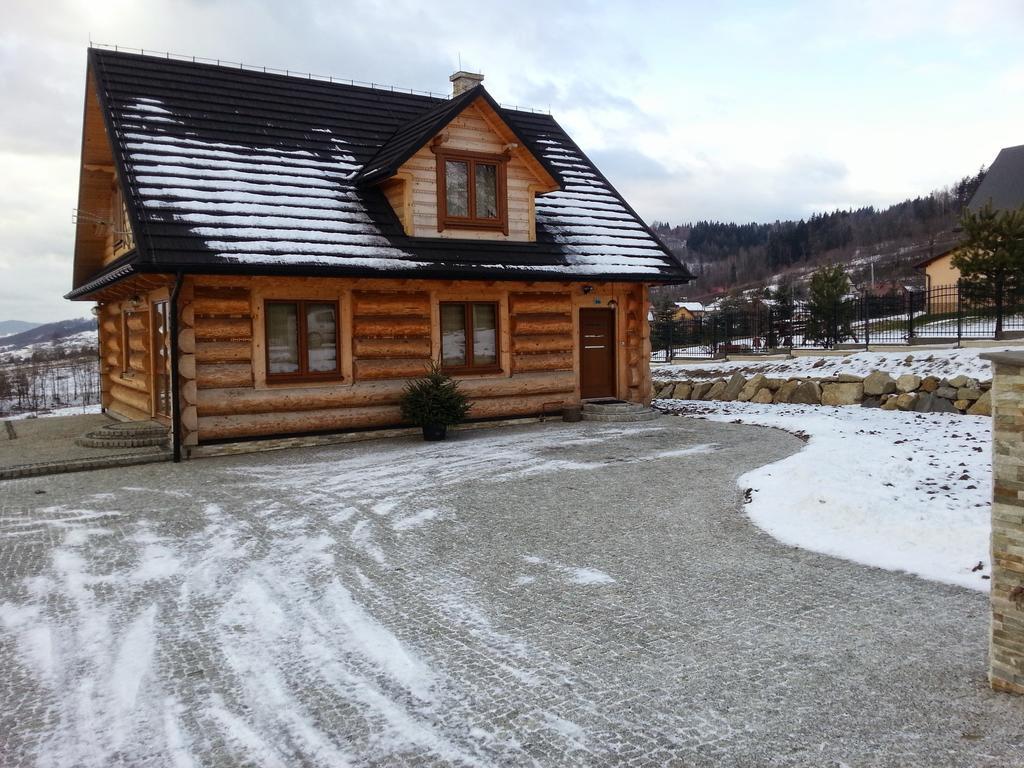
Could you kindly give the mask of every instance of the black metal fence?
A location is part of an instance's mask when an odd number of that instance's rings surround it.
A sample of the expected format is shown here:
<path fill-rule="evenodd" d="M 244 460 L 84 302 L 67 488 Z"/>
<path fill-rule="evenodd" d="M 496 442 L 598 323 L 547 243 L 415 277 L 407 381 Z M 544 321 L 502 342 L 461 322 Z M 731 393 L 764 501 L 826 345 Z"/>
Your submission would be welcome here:
<path fill-rule="evenodd" d="M 666 362 L 678 358 L 711 358 L 733 353 L 760 353 L 779 349 L 853 347 L 921 341 L 959 341 L 965 339 L 995 339 L 1013 335 L 1024 335 L 1024 293 L 999 296 L 990 291 L 961 284 L 916 291 L 911 290 L 885 295 L 864 294 L 823 305 L 807 302 L 781 303 L 754 301 L 681 320 L 658 312 L 651 326 L 652 360 Z"/>

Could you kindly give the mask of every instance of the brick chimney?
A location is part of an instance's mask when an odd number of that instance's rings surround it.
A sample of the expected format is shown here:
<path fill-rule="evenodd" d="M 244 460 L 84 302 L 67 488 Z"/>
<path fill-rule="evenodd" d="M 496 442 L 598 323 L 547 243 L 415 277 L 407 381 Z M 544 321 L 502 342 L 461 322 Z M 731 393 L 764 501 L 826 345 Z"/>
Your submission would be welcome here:
<path fill-rule="evenodd" d="M 484 79 L 484 75 L 460 70 L 451 75 L 449 79 L 453 84 L 453 96 L 457 96 L 481 83 Z"/>

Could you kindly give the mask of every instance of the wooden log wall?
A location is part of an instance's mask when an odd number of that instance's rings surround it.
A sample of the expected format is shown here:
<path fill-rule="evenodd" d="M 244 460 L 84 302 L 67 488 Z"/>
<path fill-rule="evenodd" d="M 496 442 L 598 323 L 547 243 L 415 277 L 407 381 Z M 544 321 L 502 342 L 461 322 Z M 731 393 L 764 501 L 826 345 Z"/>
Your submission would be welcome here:
<path fill-rule="evenodd" d="M 469 416 L 474 419 L 537 414 L 579 400 L 576 342 L 578 308 L 594 304 L 598 293 L 605 304 L 614 297 L 619 303 L 619 394 L 641 402 L 649 399 L 647 300 L 645 287 L 606 284 L 585 296 L 575 284 L 559 288 L 518 283 L 476 288 L 437 281 L 344 280 L 289 283 L 260 278 L 237 278 L 233 286 L 227 278 L 195 277 L 187 281 L 181 297 L 179 374 L 184 445 L 221 440 L 400 425 L 399 401 L 406 380 L 421 375 L 437 354 L 437 302 L 476 294 L 501 303 L 503 373 L 462 378 L 461 384 L 473 403 Z M 341 309 L 342 376 L 335 382 L 268 384 L 264 380 L 263 352 L 262 301 L 290 296 L 339 300 Z"/>
<path fill-rule="evenodd" d="M 351 293 L 353 321 L 352 340 L 353 371 L 356 381 L 367 381 L 414 378 L 423 375 L 429 367 L 431 356 L 431 309 L 430 294 L 426 292 L 387 292 L 358 290 Z"/>
<path fill-rule="evenodd" d="M 294 387 L 271 390 L 243 389 L 198 391 L 199 428 L 201 439 L 206 440 L 389 426 L 402 423 L 398 405 L 404 386 L 405 380 L 370 382 L 352 387 Z M 539 414 L 547 403 L 571 400 L 575 382 L 573 373 L 568 371 L 549 374 L 534 373 L 502 378 L 467 380 L 461 385 L 473 403 L 470 418 L 528 415 Z"/>
<path fill-rule="evenodd" d="M 190 358 L 183 356 L 180 366 L 180 376 L 194 378 L 198 390 L 253 386 L 252 360 L 253 338 L 251 291 L 246 287 L 224 287 L 199 283 L 194 285 L 191 310 L 186 316 L 192 323 L 194 338 L 194 355 Z M 179 302 L 182 307 L 186 307 L 185 302 Z"/>
<path fill-rule="evenodd" d="M 195 290 L 192 281 L 186 281 L 181 288 L 178 299 L 178 352 L 179 356 L 178 373 L 181 445 L 186 447 L 198 445 L 199 441 L 197 363 L 197 345 L 195 325 Z M 218 342 L 208 342 L 214 344 Z"/>
<path fill-rule="evenodd" d="M 653 389 L 650 366 L 651 356 L 651 341 L 650 337 L 651 325 L 647 320 L 651 307 L 649 288 L 641 285 L 634 288 L 638 295 L 639 311 L 637 320 L 640 330 L 639 360 L 637 365 L 637 369 L 641 384 L 637 401 L 649 406 L 653 397 Z"/>
<path fill-rule="evenodd" d="M 111 390 L 115 377 L 120 377 L 122 360 L 121 317 L 121 308 L 119 303 L 108 303 L 100 306 L 99 315 L 100 390 L 101 396 L 101 406 L 105 409 L 111 409 L 113 402 Z"/>
<path fill-rule="evenodd" d="M 152 412 L 150 312 L 147 303 L 135 306 L 127 302 L 106 304 L 104 314 L 108 315 L 101 326 L 102 341 L 109 385 L 109 396 L 104 406 L 117 415 L 134 420 L 150 419 Z"/>
<path fill-rule="evenodd" d="M 572 300 L 569 293 L 535 292 L 531 293 L 512 293 L 509 298 L 510 309 L 513 374 L 527 372 L 550 371 L 572 371 L 574 367 L 574 351 L 575 347 Z"/>
<path fill-rule="evenodd" d="M 624 302 L 625 314 L 625 368 L 628 399 L 633 402 L 650 402 L 649 349 L 649 323 L 647 322 L 646 291 L 643 286 L 637 286 L 629 290 Z"/>
<path fill-rule="evenodd" d="M 397 425 L 401 420 L 398 404 L 406 380 L 424 374 L 432 358 L 432 298 L 430 290 L 353 289 L 347 293 L 339 282 L 343 318 L 350 312 L 349 333 L 342 332 L 343 357 L 350 356 L 351 376 L 333 385 L 321 383 L 285 386 L 254 385 L 252 308 L 248 288 L 227 287 L 197 279 L 191 304 L 194 316 L 195 360 L 194 402 L 197 433 L 189 433 L 189 439 L 201 441 Z M 545 406 L 574 400 L 572 304 L 568 293 L 518 293 L 513 302 L 524 338 L 514 354 L 513 376 L 467 378 L 462 385 L 473 401 L 472 419 L 540 413 Z M 182 402 L 185 409 L 192 407 L 185 352 L 190 340 L 185 328 L 189 312 L 185 309 L 182 324 L 183 377 Z"/>

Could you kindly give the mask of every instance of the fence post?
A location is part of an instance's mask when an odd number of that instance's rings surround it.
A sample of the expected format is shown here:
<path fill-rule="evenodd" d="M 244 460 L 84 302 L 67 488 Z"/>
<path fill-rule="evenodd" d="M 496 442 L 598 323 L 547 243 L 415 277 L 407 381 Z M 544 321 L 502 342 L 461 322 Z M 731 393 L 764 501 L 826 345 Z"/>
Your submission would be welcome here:
<path fill-rule="evenodd" d="M 861 296 L 862 314 L 864 324 L 865 350 L 868 351 L 870 344 L 870 316 L 868 294 L 864 292 Z"/>
<path fill-rule="evenodd" d="M 913 307 L 913 293 L 905 288 L 904 293 L 907 310 L 907 342 L 911 344 L 914 334 Z"/>
<path fill-rule="evenodd" d="M 668 320 L 667 343 L 666 357 L 669 364 L 674 360 L 674 345 L 673 334 L 674 322 L 670 319 Z"/>
<path fill-rule="evenodd" d="M 962 341 L 963 310 L 962 305 L 962 296 L 960 288 L 960 282 L 958 279 L 956 286 L 957 321 L 957 346 L 959 347 Z"/>

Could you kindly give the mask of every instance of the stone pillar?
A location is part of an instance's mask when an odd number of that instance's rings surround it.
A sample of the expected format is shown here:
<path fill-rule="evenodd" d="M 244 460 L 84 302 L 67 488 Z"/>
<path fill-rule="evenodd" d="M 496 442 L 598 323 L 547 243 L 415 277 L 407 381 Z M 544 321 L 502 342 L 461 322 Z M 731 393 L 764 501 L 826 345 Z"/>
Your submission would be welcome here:
<path fill-rule="evenodd" d="M 990 635 L 990 684 L 995 690 L 1024 694 L 1024 353 L 994 353 L 981 356 L 993 362 L 992 414 L 993 420 L 993 491 L 991 547 L 992 563 L 991 594 L 992 617 Z"/>

